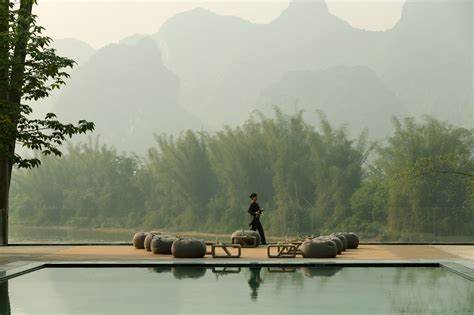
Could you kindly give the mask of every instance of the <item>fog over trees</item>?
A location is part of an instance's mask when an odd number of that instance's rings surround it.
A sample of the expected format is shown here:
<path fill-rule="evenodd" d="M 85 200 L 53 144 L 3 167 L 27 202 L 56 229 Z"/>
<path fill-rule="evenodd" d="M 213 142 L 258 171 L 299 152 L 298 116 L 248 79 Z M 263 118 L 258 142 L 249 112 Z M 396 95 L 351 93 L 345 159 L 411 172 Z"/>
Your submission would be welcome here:
<path fill-rule="evenodd" d="M 355 230 L 367 239 L 386 240 L 440 240 L 450 241 L 467 239 L 473 233 L 472 216 L 474 205 L 474 180 L 458 173 L 472 174 L 474 167 L 472 152 L 474 142 L 473 131 L 456 127 L 428 117 L 419 121 L 412 119 L 394 120 L 394 130 L 386 144 L 375 146 L 368 143 L 366 133 L 355 139 L 349 137 L 344 129 L 332 125 L 322 117 L 317 129 L 306 123 L 300 114 L 289 117 L 276 110 L 276 119 L 255 115 L 241 126 L 225 129 L 213 134 L 188 131 L 175 138 L 167 136 L 157 137 L 145 160 L 131 154 L 119 153 L 113 148 L 95 141 L 79 145 L 71 145 L 63 158 L 45 158 L 40 169 L 16 172 L 12 188 L 12 219 L 15 223 L 39 225 L 69 225 L 83 227 L 107 227 L 156 228 L 181 231 L 228 232 L 247 227 L 246 207 L 249 191 L 258 191 L 266 211 L 263 220 L 271 235 L 290 235 L 324 233 L 333 230 Z M 372 161 L 367 160 L 370 152 L 373 156 Z"/>

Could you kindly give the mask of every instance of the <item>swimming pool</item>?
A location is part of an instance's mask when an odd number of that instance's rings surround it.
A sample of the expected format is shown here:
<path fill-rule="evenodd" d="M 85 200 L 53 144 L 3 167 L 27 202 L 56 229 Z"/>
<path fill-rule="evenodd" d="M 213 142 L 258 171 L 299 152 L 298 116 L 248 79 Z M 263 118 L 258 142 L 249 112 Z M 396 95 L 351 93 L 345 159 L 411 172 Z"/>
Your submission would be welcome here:
<path fill-rule="evenodd" d="M 392 314 L 473 314 L 474 283 L 442 267 L 377 267 L 325 266 L 256 266 L 251 267 L 233 266 L 210 267 L 204 266 L 115 267 L 91 268 L 77 267 L 69 268 L 48 267 L 0 283 L 0 308 L 4 313 L 21 314 L 190 314 Z"/>

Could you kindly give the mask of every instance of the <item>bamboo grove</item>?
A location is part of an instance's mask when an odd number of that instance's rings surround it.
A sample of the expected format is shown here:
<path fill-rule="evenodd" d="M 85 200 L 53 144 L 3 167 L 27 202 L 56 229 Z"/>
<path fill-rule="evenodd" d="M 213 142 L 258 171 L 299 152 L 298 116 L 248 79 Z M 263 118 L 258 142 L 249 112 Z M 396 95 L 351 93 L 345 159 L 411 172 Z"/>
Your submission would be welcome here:
<path fill-rule="evenodd" d="M 263 222 L 270 235 L 286 236 L 319 233 L 335 230 L 353 230 L 367 239 L 398 241 L 463 241 L 473 235 L 474 223 L 474 139 L 472 130 L 456 127 L 432 118 L 394 120 L 393 135 L 376 143 L 368 142 L 367 132 L 352 140 L 343 127 L 335 128 L 323 117 L 317 127 L 305 123 L 301 113 L 288 117 L 277 110 L 273 119 L 256 114 L 241 126 L 224 128 L 214 133 L 186 131 L 177 137 L 162 135 L 156 137 L 156 143 L 144 158 L 128 153 L 119 153 L 113 147 L 99 144 L 97 140 L 69 146 L 64 157 L 43 157 L 41 169 L 17 170 L 12 185 L 12 221 L 18 224 L 111 227 L 137 227 L 184 231 L 199 231 L 228 233 L 247 226 L 248 194 L 253 191 L 260 193 L 260 203 L 265 210 Z"/>

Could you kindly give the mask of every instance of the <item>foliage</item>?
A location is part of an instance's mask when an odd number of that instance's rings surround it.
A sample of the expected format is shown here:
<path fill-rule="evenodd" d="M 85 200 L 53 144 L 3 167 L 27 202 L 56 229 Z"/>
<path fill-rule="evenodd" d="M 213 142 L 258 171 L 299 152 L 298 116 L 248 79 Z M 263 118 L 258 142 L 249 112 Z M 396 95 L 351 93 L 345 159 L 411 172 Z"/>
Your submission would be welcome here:
<path fill-rule="evenodd" d="M 12 197 L 14 222 L 25 222 L 36 224 L 90 226 L 104 227 L 117 226 L 134 226 L 140 224 L 143 216 L 144 202 L 143 195 L 138 185 L 138 171 L 141 167 L 139 159 L 133 156 L 119 154 L 112 148 L 91 141 L 87 144 L 69 145 L 63 158 L 59 159 L 52 157 L 44 158 L 42 167 L 34 170 L 17 170 L 13 182 Z"/>
<path fill-rule="evenodd" d="M 73 67 L 74 61 L 65 57 L 58 56 L 54 49 L 50 47 L 52 39 L 43 34 L 44 28 L 37 24 L 37 16 L 32 13 L 32 8 L 36 1 L 32 0 L 22 0 L 18 6 L 14 1 L 2 1 L 0 8 L 1 17 L 4 18 L 0 35 L 0 71 L 7 76 L 1 80 L 0 91 L 0 157 L 8 159 L 10 164 L 15 164 L 19 167 L 28 168 L 38 166 L 41 160 L 36 157 L 32 158 L 23 157 L 14 151 L 16 145 L 37 151 L 44 155 L 61 155 L 60 146 L 68 138 L 75 134 L 85 133 L 94 129 L 94 123 L 81 120 L 76 124 L 65 124 L 60 122 L 53 113 L 47 113 L 44 119 L 31 119 L 32 108 L 23 102 L 48 97 L 52 91 L 61 87 L 69 76 L 66 69 Z"/>
<path fill-rule="evenodd" d="M 459 235 L 473 232 L 473 204 L 468 202 L 469 196 L 472 192 L 472 176 L 462 176 L 463 170 L 472 170 L 474 165 L 473 152 L 474 137 L 472 131 L 462 128 L 457 128 L 426 116 L 423 123 L 417 123 L 413 118 L 408 118 L 403 121 L 394 120 L 395 130 L 394 135 L 388 139 L 388 144 L 379 150 L 379 157 L 377 164 L 383 172 L 388 190 L 387 217 L 389 230 L 395 234 L 408 234 L 414 231 L 433 235 L 434 240 L 439 235 Z"/>
<path fill-rule="evenodd" d="M 349 138 L 344 128 L 335 128 L 322 116 L 319 130 L 303 122 L 301 114 L 286 116 L 277 110 L 273 119 L 256 114 L 240 127 L 228 127 L 214 134 L 188 131 L 176 138 L 163 135 L 156 138 L 156 145 L 144 159 L 117 152 L 112 148 L 92 143 L 69 147 L 64 158 L 47 157 L 41 169 L 18 171 L 13 187 L 13 218 L 18 222 L 37 224 L 52 224 L 158 228 L 183 231 L 229 232 L 246 227 L 249 221 L 246 214 L 249 192 L 259 192 L 261 206 L 265 209 L 262 221 L 269 234 L 286 236 L 321 233 L 337 230 L 353 230 L 367 239 L 382 240 L 461 240 L 472 234 L 474 201 L 473 178 L 455 173 L 425 172 L 446 167 L 449 161 L 450 170 L 465 171 L 473 168 L 473 131 L 454 127 L 430 118 L 420 122 L 413 119 L 395 121 L 396 131 L 373 151 L 365 133 L 355 140 Z M 433 165 L 426 167 L 427 159 Z"/>

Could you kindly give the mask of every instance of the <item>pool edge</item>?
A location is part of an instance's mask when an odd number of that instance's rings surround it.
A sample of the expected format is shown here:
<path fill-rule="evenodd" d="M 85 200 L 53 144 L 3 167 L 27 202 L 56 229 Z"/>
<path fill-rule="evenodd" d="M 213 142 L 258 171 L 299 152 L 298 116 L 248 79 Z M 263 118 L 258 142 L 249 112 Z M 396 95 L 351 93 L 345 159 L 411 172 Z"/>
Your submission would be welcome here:
<path fill-rule="evenodd" d="M 164 261 L 142 261 L 138 260 L 122 261 L 56 261 L 32 262 L 20 267 L 0 271 L 0 282 L 4 281 L 32 272 L 45 268 L 107 268 L 130 267 L 148 267 L 171 266 L 192 266 L 215 267 L 279 267 L 328 266 L 351 267 L 441 267 L 466 279 L 474 282 L 474 270 L 466 266 L 459 260 L 429 260 L 425 259 L 415 260 L 392 260 L 388 261 L 370 260 L 348 260 L 340 261 L 332 259 L 301 259 L 289 261 L 275 260 L 242 260 L 234 261 L 224 260 L 202 261 L 182 259 L 176 259 Z"/>

